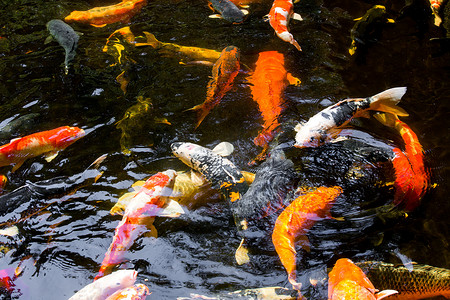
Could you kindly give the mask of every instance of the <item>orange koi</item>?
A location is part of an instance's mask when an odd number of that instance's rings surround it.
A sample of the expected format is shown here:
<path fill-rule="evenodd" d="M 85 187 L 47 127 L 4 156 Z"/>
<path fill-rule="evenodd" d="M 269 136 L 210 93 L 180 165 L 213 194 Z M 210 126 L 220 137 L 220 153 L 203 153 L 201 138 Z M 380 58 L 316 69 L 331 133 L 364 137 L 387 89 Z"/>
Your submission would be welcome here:
<path fill-rule="evenodd" d="M 395 115 L 386 113 L 378 113 L 374 117 L 383 124 L 393 128 L 399 133 L 403 140 L 405 149 L 405 154 L 398 148 L 392 149 L 395 155 L 392 161 L 395 173 L 395 180 L 394 184 L 395 188 L 394 205 L 401 205 L 404 210 L 408 211 L 412 211 L 418 206 L 428 187 L 429 181 L 429 175 L 425 169 L 424 162 L 424 154 L 422 146 L 419 141 L 417 136 L 410 127 Z"/>
<path fill-rule="evenodd" d="M 117 291 L 106 299 L 107 300 L 142 300 L 146 299 L 146 296 L 151 294 L 147 286 L 143 284 L 138 284 L 131 286 L 118 291 Z"/>
<path fill-rule="evenodd" d="M 353 263 L 350 259 L 343 258 L 338 260 L 329 275 L 328 288 L 328 300 L 350 300 L 354 299 L 367 300 L 372 300 L 381 299 L 399 293 L 394 290 L 386 290 L 379 292 L 361 269 Z"/>
<path fill-rule="evenodd" d="M 129 1 L 123 1 L 117 4 L 108 6 L 100 7 L 96 7 L 86 11 L 74 11 L 69 14 L 64 20 L 67 22 L 76 22 L 84 24 L 88 24 L 97 27 L 101 27 L 114 23 L 118 22 L 122 22 L 126 23 L 136 14 L 147 4 L 146 0 L 131 0 Z"/>
<path fill-rule="evenodd" d="M 276 251 L 282 263 L 288 274 L 288 279 L 295 290 L 300 290 L 301 284 L 296 281 L 296 254 L 295 245 L 297 241 L 300 241 L 302 248 L 309 251 L 309 242 L 306 236 L 309 229 L 314 225 L 317 220 L 330 217 L 330 210 L 332 202 L 342 193 L 342 188 L 335 186 L 333 187 L 320 187 L 314 191 L 298 197 L 280 214 L 276 221 L 272 235 L 272 240 Z"/>
<path fill-rule="evenodd" d="M 296 47 L 300 51 L 302 51 L 300 46 L 293 36 L 289 31 L 287 27 L 291 18 L 299 20 L 302 20 L 301 16 L 293 12 L 293 8 L 294 6 L 292 0 L 274 0 L 273 4 L 270 11 L 268 15 L 269 22 L 272 27 L 279 38 L 280 38 L 284 41 L 289 43 Z"/>
<path fill-rule="evenodd" d="M 85 135 L 84 130 L 77 127 L 64 126 L 55 129 L 36 133 L 20 138 L 13 139 L 10 143 L 2 146 L 0 146 L 0 167 L 12 164 L 14 165 L 12 172 L 16 170 L 29 158 L 36 157 L 44 153 L 48 162 L 55 158 L 60 150 L 64 149 Z"/>
<path fill-rule="evenodd" d="M 232 88 L 232 84 L 240 69 L 240 49 L 234 46 L 227 46 L 222 52 L 219 58 L 215 63 L 212 70 L 212 78 L 207 85 L 207 96 L 205 101 L 201 104 L 189 109 L 198 111 L 198 120 L 195 128 L 197 128 L 208 114 L 221 100 L 228 91 Z"/>
<path fill-rule="evenodd" d="M 181 207 L 176 203 L 168 198 L 174 183 L 176 172 L 172 170 L 167 170 L 158 173 L 150 177 L 144 184 L 138 193 L 135 194 L 126 208 L 122 219 L 116 228 L 112 243 L 106 253 L 99 272 L 95 279 L 96 280 L 102 277 L 110 272 L 114 266 L 121 262 L 125 253 L 133 244 L 136 239 L 142 234 L 147 231 L 148 226 L 154 227 L 152 224 L 155 216 L 175 217 L 180 215 L 183 211 Z"/>
<path fill-rule="evenodd" d="M 300 84 L 300 79 L 294 77 L 284 69 L 284 55 L 276 51 L 266 51 L 260 52 L 256 64 L 255 70 L 249 78 L 250 87 L 253 98 L 258 104 L 262 116 L 264 121 L 262 130 L 254 140 L 254 144 L 266 148 L 276 132 L 276 128 L 280 125 L 278 119 L 285 106 L 282 94 L 288 84 L 296 85 Z"/>

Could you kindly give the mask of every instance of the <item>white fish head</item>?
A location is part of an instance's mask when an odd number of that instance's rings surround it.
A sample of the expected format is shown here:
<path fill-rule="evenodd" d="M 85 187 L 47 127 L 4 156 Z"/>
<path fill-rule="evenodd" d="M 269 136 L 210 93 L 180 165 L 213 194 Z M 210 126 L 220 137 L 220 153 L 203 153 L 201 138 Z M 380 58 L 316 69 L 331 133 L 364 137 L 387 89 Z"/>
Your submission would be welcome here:
<path fill-rule="evenodd" d="M 315 147 L 317 147 L 323 144 L 324 144 L 326 136 L 322 130 L 316 130 L 305 127 L 300 124 L 299 124 L 295 127 L 295 131 L 297 131 L 295 138 L 295 142 L 294 146 L 298 148 Z"/>
<path fill-rule="evenodd" d="M 200 146 L 192 143 L 176 142 L 171 144 L 171 147 L 172 153 L 184 163 L 190 167 L 192 168 L 194 167 L 191 160 L 192 154 L 198 151 L 202 147 Z"/>

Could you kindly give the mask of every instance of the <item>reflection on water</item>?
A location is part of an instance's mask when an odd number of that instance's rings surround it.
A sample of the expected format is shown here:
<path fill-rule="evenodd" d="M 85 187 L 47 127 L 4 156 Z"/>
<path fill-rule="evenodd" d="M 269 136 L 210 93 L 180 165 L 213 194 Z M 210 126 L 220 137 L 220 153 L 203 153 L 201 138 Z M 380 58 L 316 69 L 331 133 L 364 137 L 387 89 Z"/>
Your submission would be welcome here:
<path fill-rule="evenodd" d="M 82 127 L 88 135 L 63 151 L 49 164 L 40 157 L 27 160 L 14 174 L 9 166 L 1 169 L 8 179 L 5 193 L 0 223 L 18 226 L 19 234 L 14 237 L 1 236 L 0 269 L 21 268 L 12 299 L 66 299 L 92 281 L 110 244 L 120 217 L 110 215 L 109 210 L 134 182 L 166 169 L 187 170 L 185 165 L 172 156 L 169 145 L 176 141 L 188 141 L 212 148 L 221 141 L 231 142 L 236 149 L 229 158 L 241 170 L 256 172 L 259 168 L 248 164 L 262 149 L 252 142 L 262 128 L 263 121 L 246 80 L 254 67 L 259 52 L 274 50 L 284 54 L 286 70 L 302 80 L 301 86 L 287 86 L 284 92 L 287 106 L 280 118 L 282 133 L 274 142 L 294 164 L 295 181 L 300 186 L 340 185 L 345 189 L 331 210 L 333 216 L 344 219 L 328 219 L 316 223 L 308 235 L 311 252 L 299 249 L 297 268 L 306 295 L 313 299 L 326 299 L 326 271 L 339 257 L 350 257 L 355 261 L 377 260 L 401 264 L 403 255 L 412 261 L 450 269 L 447 187 L 449 152 L 448 118 L 450 87 L 448 42 L 442 39 L 446 34 L 443 28 L 435 28 L 427 4 L 411 1 L 406 9 L 404 1 L 383 2 L 389 15 L 396 23 L 382 26 L 379 38 L 351 57 L 348 52 L 353 19 L 360 17 L 375 3 L 356 1 L 301 1 L 295 4 L 295 12 L 302 14 L 303 21 L 291 21 L 290 31 L 303 48 L 302 53 L 278 38 L 263 17 L 270 9 L 271 1 L 257 1 L 250 4 L 250 14 L 243 24 L 234 25 L 222 20 L 207 18 L 211 14 L 206 1 L 151 1 L 128 24 L 116 23 L 100 28 L 71 24 L 81 34 L 77 51 L 68 75 L 64 75 L 64 49 L 56 43 L 44 44 L 48 32 L 45 25 L 50 19 L 62 19 L 74 10 L 85 10 L 96 6 L 109 5 L 112 1 L 53 1 L 16 0 L 0 2 L 0 139 L 3 145 L 17 137 L 65 125 Z M 138 281 L 148 285 L 154 299 L 175 299 L 191 294 L 215 295 L 243 289 L 276 286 L 290 287 L 286 274 L 270 242 L 271 218 L 257 219 L 262 238 L 250 251 L 251 264 L 237 266 L 234 255 L 240 241 L 230 208 L 214 194 L 211 201 L 175 219 L 156 218 L 154 225 L 158 230 L 158 238 L 141 236 L 126 254 L 120 269 L 133 268 L 139 272 Z M 305 121 L 322 109 L 346 97 L 367 97 L 394 86 L 405 86 L 409 89 L 400 104 L 411 115 L 403 119 L 417 134 L 426 152 L 427 162 L 433 172 L 432 183 L 439 184 L 427 193 L 418 209 L 407 215 L 391 207 L 393 171 L 389 160 L 394 141 L 399 146 L 400 140 L 374 120 L 356 120 L 347 132 L 353 139 L 306 150 L 291 149 L 297 121 Z M 159 52 L 151 46 L 126 47 L 127 64 L 116 64 L 116 58 L 103 50 L 109 35 L 127 25 L 137 36 L 149 31 L 164 42 L 220 51 L 230 44 L 240 48 L 242 72 L 235 78 L 234 86 L 196 130 L 196 114 L 186 110 L 204 101 L 212 67 L 203 64 L 181 65 L 178 58 Z M 63 185 L 85 170 L 90 163 L 103 154 L 109 155 L 97 170 L 104 173 L 99 179 L 63 192 L 33 188 L 19 199 L 15 190 L 23 186 L 41 187 L 56 178 Z M 116 124 L 139 99 L 151 99 L 152 116 L 139 119 L 139 125 L 129 121 L 132 137 L 125 146 L 132 154 L 123 155 L 120 141 L 122 132 Z M 125 69 L 129 81 L 125 93 L 115 78 Z M 280 194 L 292 196 L 291 187 L 283 186 Z M 310 277 L 323 282 L 314 287 L 309 284 Z M 155 124 L 155 117 L 167 120 L 170 124 Z"/>

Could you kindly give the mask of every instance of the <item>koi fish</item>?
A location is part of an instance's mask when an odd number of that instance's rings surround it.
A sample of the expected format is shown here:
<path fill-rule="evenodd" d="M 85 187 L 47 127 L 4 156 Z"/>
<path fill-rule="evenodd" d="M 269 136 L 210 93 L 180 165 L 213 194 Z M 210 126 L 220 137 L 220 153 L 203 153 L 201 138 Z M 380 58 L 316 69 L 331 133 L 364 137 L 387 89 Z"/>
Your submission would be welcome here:
<path fill-rule="evenodd" d="M 234 207 L 243 194 L 247 191 L 248 185 L 243 175 L 231 161 L 223 157 L 223 155 L 229 155 L 233 150 L 233 146 L 228 143 L 221 143 L 212 150 L 192 143 L 185 143 L 177 142 L 171 144 L 172 153 L 188 166 L 203 175 L 207 181 L 211 183 L 212 187 L 219 190 L 225 197 L 228 201 L 231 207 Z"/>
<path fill-rule="evenodd" d="M 84 130 L 77 127 L 64 126 L 54 129 L 36 133 L 20 138 L 13 139 L 10 143 L 2 146 L 0 146 L 0 167 L 12 164 L 14 165 L 12 172 L 16 171 L 27 159 L 44 154 L 48 162 L 55 158 L 59 151 L 64 149 L 85 135 Z"/>
<path fill-rule="evenodd" d="M 46 39 L 45 44 L 49 43 L 53 38 L 64 48 L 65 52 L 65 59 L 64 63 L 65 67 L 65 74 L 67 75 L 69 71 L 69 64 L 74 58 L 76 54 L 76 49 L 78 45 L 79 36 L 72 28 L 72 27 L 60 20 L 55 19 L 50 21 L 46 24 L 46 26 L 51 35 Z"/>
<path fill-rule="evenodd" d="M 107 300 L 121 300 L 119 299 L 128 300 L 142 300 L 146 299 L 146 296 L 151 294 L 147 286 L 143 284 L 137 284 L 130 287 L 125 288 L 117 291 L 106 299 Z"/>
<path fill-rule="evenodd" d="M 296 254 L 295 245 L 298 240 L 304 250 L 309 250 L 309 242 L 306 236 L 307 232 L 314 224 L 318 220 L 331 217 L 330 209 L 333 202 L 342 192 L 342 188 L 336 186 L 334 187 L 320 187 L 316 190 L 300 196 L 293 201 L 279 216 L 276 221 L 272 236 L 272 241 L 276 251 L 282 263 L 288 274 L 288 279 L 295 290 L 300 290 L 302 284 L 296 281 Z"/>
<path fill-rule="evenodd" d="M 393 148 L 394 156 L 392 160 L 395 172 L 395 180 L 394 184 L 395 188 L 394 205 L 401 205 L 404 210 L 411 211 L 415 209 L 419 204 L 428 187 L 429 180 L 429 176 L 425 169 L 424 162 L 424 154 L 422 146 L 419 141 L 417 136 L 410 127 L 396 116 L 392 114 L 384 113 L 378 113 L 373 116 L 383 124 L 395 129 L 401 136 L 404 142 L 406 155 L 398 148 Z"/>
<path fill-rule="evenodd" d="M 388 18 L 387 15 L 386 8 L 381 5 L 375 5 L 367 11 L 362 17 L 354 19 L 354 21 L 357 21 L 351 30 L 351 37 L 352 41 L 351 46 L 349 49 L 349 54 L 351 55 L 355 54 L 358 44 L 364 44 L 379 30 L 380 24 L 389 23 L 396 23 L 393 19 Z"/>
<path fill-rule="evenodd" d="M 191 110 L 198 111 L 198 120 L 195 129 L 199 126 L 203 120 L 216 105 L 218 105 L 221 100 L 228 91 L 232 88 L 232 84 L 240 69 L 240 49 L 234 46 L 227 46 L 222 52 L 219 58 L 215 63 L 212 70 L 212 78 L 207 85 L 207 95 L 206 99 L 202 104 L 194 106 Z"/>
<path fill-rule="evenodd" d="M 133 196 L 126 208 L 122 219 L 116 228 L 112 243 L 106 253 L 98 274 L 95 278 L 96 280 L 109 273 L 114 266 L 121 262 L 125 253 L 133 244 L 136 239 L 150 228 L 153 232 L 153 222 L 155 216 L 177 217 L 184 212 L 179 204 L 169 199 L 176 174 L 175 170 L 167 170 L 159 173 L 152 176 L 147 180 L 138 193 Z"/>
<path fill-rule="evenodd" d="M 112 295 L 117 291 L 131 286 L 136 282 L 137 272 L 134 270 L 118 270 L 91 283 L 86 286 L 73 295 L 69 300 L 102 300 Z"/>
<path fill-rule="evenodd" d="M 405 300 L 425 299 L 442 296 L 446 298 L 450 298 L 450 270 L 427 265 L 412 263 L 412 269 L 401 265 L 396 265 L 389 263 L 373 261 L 356 263 L 357 266 L 362 269 L 376 286 L 381 289 L 393 289 L 399 292 L 388 299 Z"/>
<path fill-rule="evenodd" d="M 138 132 L 140 127 L 141 129 L 149 119 L 152 119 L 153 123 L 158 123 L 172 125 L 166 118 L 161 118 L 155 117 L 151 118 L 154 110 L 152 102 L 150 98 L 145 98 L 142 96 L 138 96 L 137 101 L 138 103 L 128 108 L 124 115 L 122 119 L 116 122 L 116 127 L 122 131 L 120 141 L 121 150 L 123 154 L 128 155 L 132 153 L 130 149 L 133 144 L 132 139 L 134 132 Z M 148 126 L 145 127 L 148 129 Z"/>
<path fill-rule="evenodd" d="M 147 4 L 146 0 L 129 0 L 127 1 L 123 1 L 117 4 L 108 6 L 100 7 L 96 7 L 86 11 L 74 11 L 69 14 L 64 20 L 67 22 L 75 22 L 84 24 L 88 24 L 97 27 L 103 27 L 109 24 L 118 22 L 122 22 L 126 23 L 136 14 Z"/>
<path fill-rule="evenodd" d="M 439 27 L 442 22 L 442 18 L 440 17 L 438 13 L 440 9 L 440 8 L 444 2 L 444 0 L 429 0 L 431 9 L 434 16 L 434 25 Z"/>
<path fill-rule="evenodd" d="M 264 121 L 262 130 L 254 140 L 255 144 L 262 147 L 267 148 L 269 143 L 274 136 L 279 125 L 278 118 L 281 114 L 285 106 L 282 94 L 288 84 L 299 85 L 300 81 L 285 70 L 284 65 L 284 55 L 276 51 L 260 52 L 256 64 L 255 70 L 248 80 L 249 81 L 253 100 L 257 102 Z"/>
<path fill-rule="evenodd" d="M 282 40 L 291 44 L 300 51 L 302 51 L 300 46 L 293 36 L 289 31 L 287 27 L 291 18 L 298 20 L 302 20 L 301 16 L 293 11 L 294 6 L 292 0 L 274 0 L 273 4 L 270 11 L 268 15 L 269 22 L 271 26 L 275 31 L 276 35 Z"/>
<path fill-rule="evenodd" d="M 396 106 L 406 91 L 406 87 L 398 87 L 389 89 L 368 98 L 346 99 L 326 108 L 312 117 L 304 124 L 298 124 L 295 128 L 296 133 L 295 140 L 296 142 L 294 146 L 299 148 L 308 147 L 316 147 L 328 142 L 342 130 L 341 128 L 350 122 L 355 117 L 370 117 L 369 110 L 387 112 L 400 116 L 408 116 L 408 113 L 401 108 Z"/>
<path fill-rule="evenodd" d="M 349 259 L 343 258 L 338 260 L 329 274 L 328 287 L 328 300 L 349 300 L 353 299 L 370 300 L 382 299 L 398 293 L 396 290 L 384 290 L 380 292 L 376 289 L 364 272 Z"/>
<path fill-rule="evenodd" d="M 243 22 L 245 17 L 248 13 L 248 11 L 243 9 L 239 9 L 232 1 L 228 0 L 209 0 L 212 11 L 213 10 L 219 11 L 219 15 L 211 15 L 210 18 L 222 18 L 234 24 L 238 24 Z"/>
<path fill-rule="evenodd" d="M 218 60 L 221 55 L 221 52 L 214 50 L 203 48 L 187 46 L 183 46 L 172 43 L 167 43 L 157 40 L 153 34 L 148 32 L 144 32 L 146 38 L 146 42 L 139 42 L 135 43 L 135 47 L 144 46 L 150 46 L 157 50 L 160 53 L 165 56 L 173 57 L 178 58 L 180 62 L 187 63 L 201 62 L 202 64 L 211 65 L 211 66 Z"/>

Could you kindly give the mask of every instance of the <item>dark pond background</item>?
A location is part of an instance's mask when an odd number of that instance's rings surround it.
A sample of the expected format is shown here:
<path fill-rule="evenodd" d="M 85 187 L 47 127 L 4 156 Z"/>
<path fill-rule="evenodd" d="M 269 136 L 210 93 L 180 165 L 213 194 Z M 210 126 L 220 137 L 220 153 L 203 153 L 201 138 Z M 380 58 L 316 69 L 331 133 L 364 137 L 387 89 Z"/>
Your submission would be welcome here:
<path fill-rule="evenodd" d="M 254 172 L 257 168 L 247 165 L 260 151 L 253 143 L 262 123 L 257 105 L 253 100 L 243 72 L 237 77 L 235 86 L 195 131 L 195 115 L 185 110 L 204 101 L 211 68 L 207 66 L 184 66 L 172 57 L 163 57 L 149 47 L 136 49 L 130 56 L 137 62 L 130 67 L 131 80 L 125 95 L 114 79 L 121 71 L 119 66 L 111 66 L 115 59 L 102 51 L 108 37 L 114 31 L 129 24 L 135 32 L 149 31 L 161 41 L 219 50 L 233 44 L 241 49 L 242 63 L 252 68 L 260 51 L 277 50 L 285 55 L 287 70 L 302 80 L 301 86 L 288 86 L 284 94 L 288 106 L 281 119 L 287 136 L 293 137 L 293 126 L 327 106 L 347 97 L 367 97 L 392 87 L 405 86 L 409 89 L 400 104 L 411 115 L 403 119 L 417 134 L 425 150 L 435 188 L 429 191 L 416 211 L 386 223 L 373 221 L 370 231 L 360 228 L 364 222 L 348 222 L 311 233 L 312 252 L 299 261 L 299 275 L 306 284 L 311 274 L 323 274 L 339 257 L 346 256 L 358 261 L 377 260 L 400 263 L 402 258 L 439 267 L 450 268 L 449 197 L 449 86 L 450 51 L 445 29 L 435 27 L 427 1 L 340 1 L 302 0 L 294 6 L 305 21 L 291 21 L 290 31 L 303 48 L 303 53 L 278 38 L 263 17 L 271 7 L 270 0 L 250 4 L 250 15 L 242 25 L 232 25 L 223 20 L 207 18 L 211 14 L 206 1 L 151 0 L 128 24 L 115 23 L 101 28 L 72 24 L 75 30 L 82 33 L 73 66 L 68 76 L 64 75 L 64 50 L 57 43 L 43 44 L 48 34 L 45 25 L 50 19 L 62 19 L 72 11 L 113 4 L 113 1 L 73 1 L 1 0 L 0 7 L 0 142 L 4 144 L 13 138 L 65 125 L 78 126 L 86 130 L 87 135 L 60 153 L 56 159 L 48 163 L 41 157 L 30 159 L 14 174 L 8 166 L 1 170 L 9 179 L 5 193 L 12 191 L 28 181 L 32 182 L 80 173 L 101 154 L 109 154 L 100 169 L 104 174 L 96 183 L 82 188 L 70 196 L 32 200 L 32 205 L 23 204 L 25 216 L 33 215 L 17 223 L 19 235 L 15 237 L 1 237 L 0 269 L 22 266 L 23 270 L 16 283 L 22 290 L 13 294 L 12 299 L 67 299 L 94 279 L 120 218 L 110 216 L 109 210 L 123 193 L 129 191 L 132 183 L 169 168 L 188 170 L 171 154 L 170 144 L 175 141 L 188 141 L 212 148 L 221 141 L 230 141 L 236 148 L 230 159 L 241 169 Z M 141 237 L 130 250 L 120 268 L 133 268 L 139 271 L 138 281 L 147 284 L 152 294 L 150 299 L 173 299 L 193 293 L 212 295 L 242 289 L 272 286 L 289 286 L 285 272 L 274 250 L 256 254 L 250 265 L 238 266 L 233 259 L 240 240 L 226 202 L 214 202 L 191 211 L 179 219 L 156 219 L 159 238 Z M 125 156 L 120 151 L 120 130 L 113 124 L 122 118 L 127 108 L 135 104 L 138 96 L 152 98 L 156 116 L 168 118 L 172 125 L 154 124 L 151 115 L 134 137 L 133 155 Z M 378 38 L 352 57 L 348 53 L 353 19 L 361 16 L 374 4 L 386 4 L 390 18 L 397 18 L 397 23 L 382 25 Z M 373 121 L 356 121 L 359 131 L 367 133 L 366 141 L 390 145 L 394 135 Z M 311 299 L 325 299 L 326 283 L 321 288 L 304 290 Z M 23 116 L 27 117 L 10 131 L 7 125 Z M 385 192 L 385 203 L 392 200 L 392 193 Z M 338 242 L 348 232 L 347 243 Z M 370 201 L 370 192 L 360 202 Z M 330 166 L 340 159 L 332 157 Z M 57 202 L 47 207 L 49 201 Z"/>

